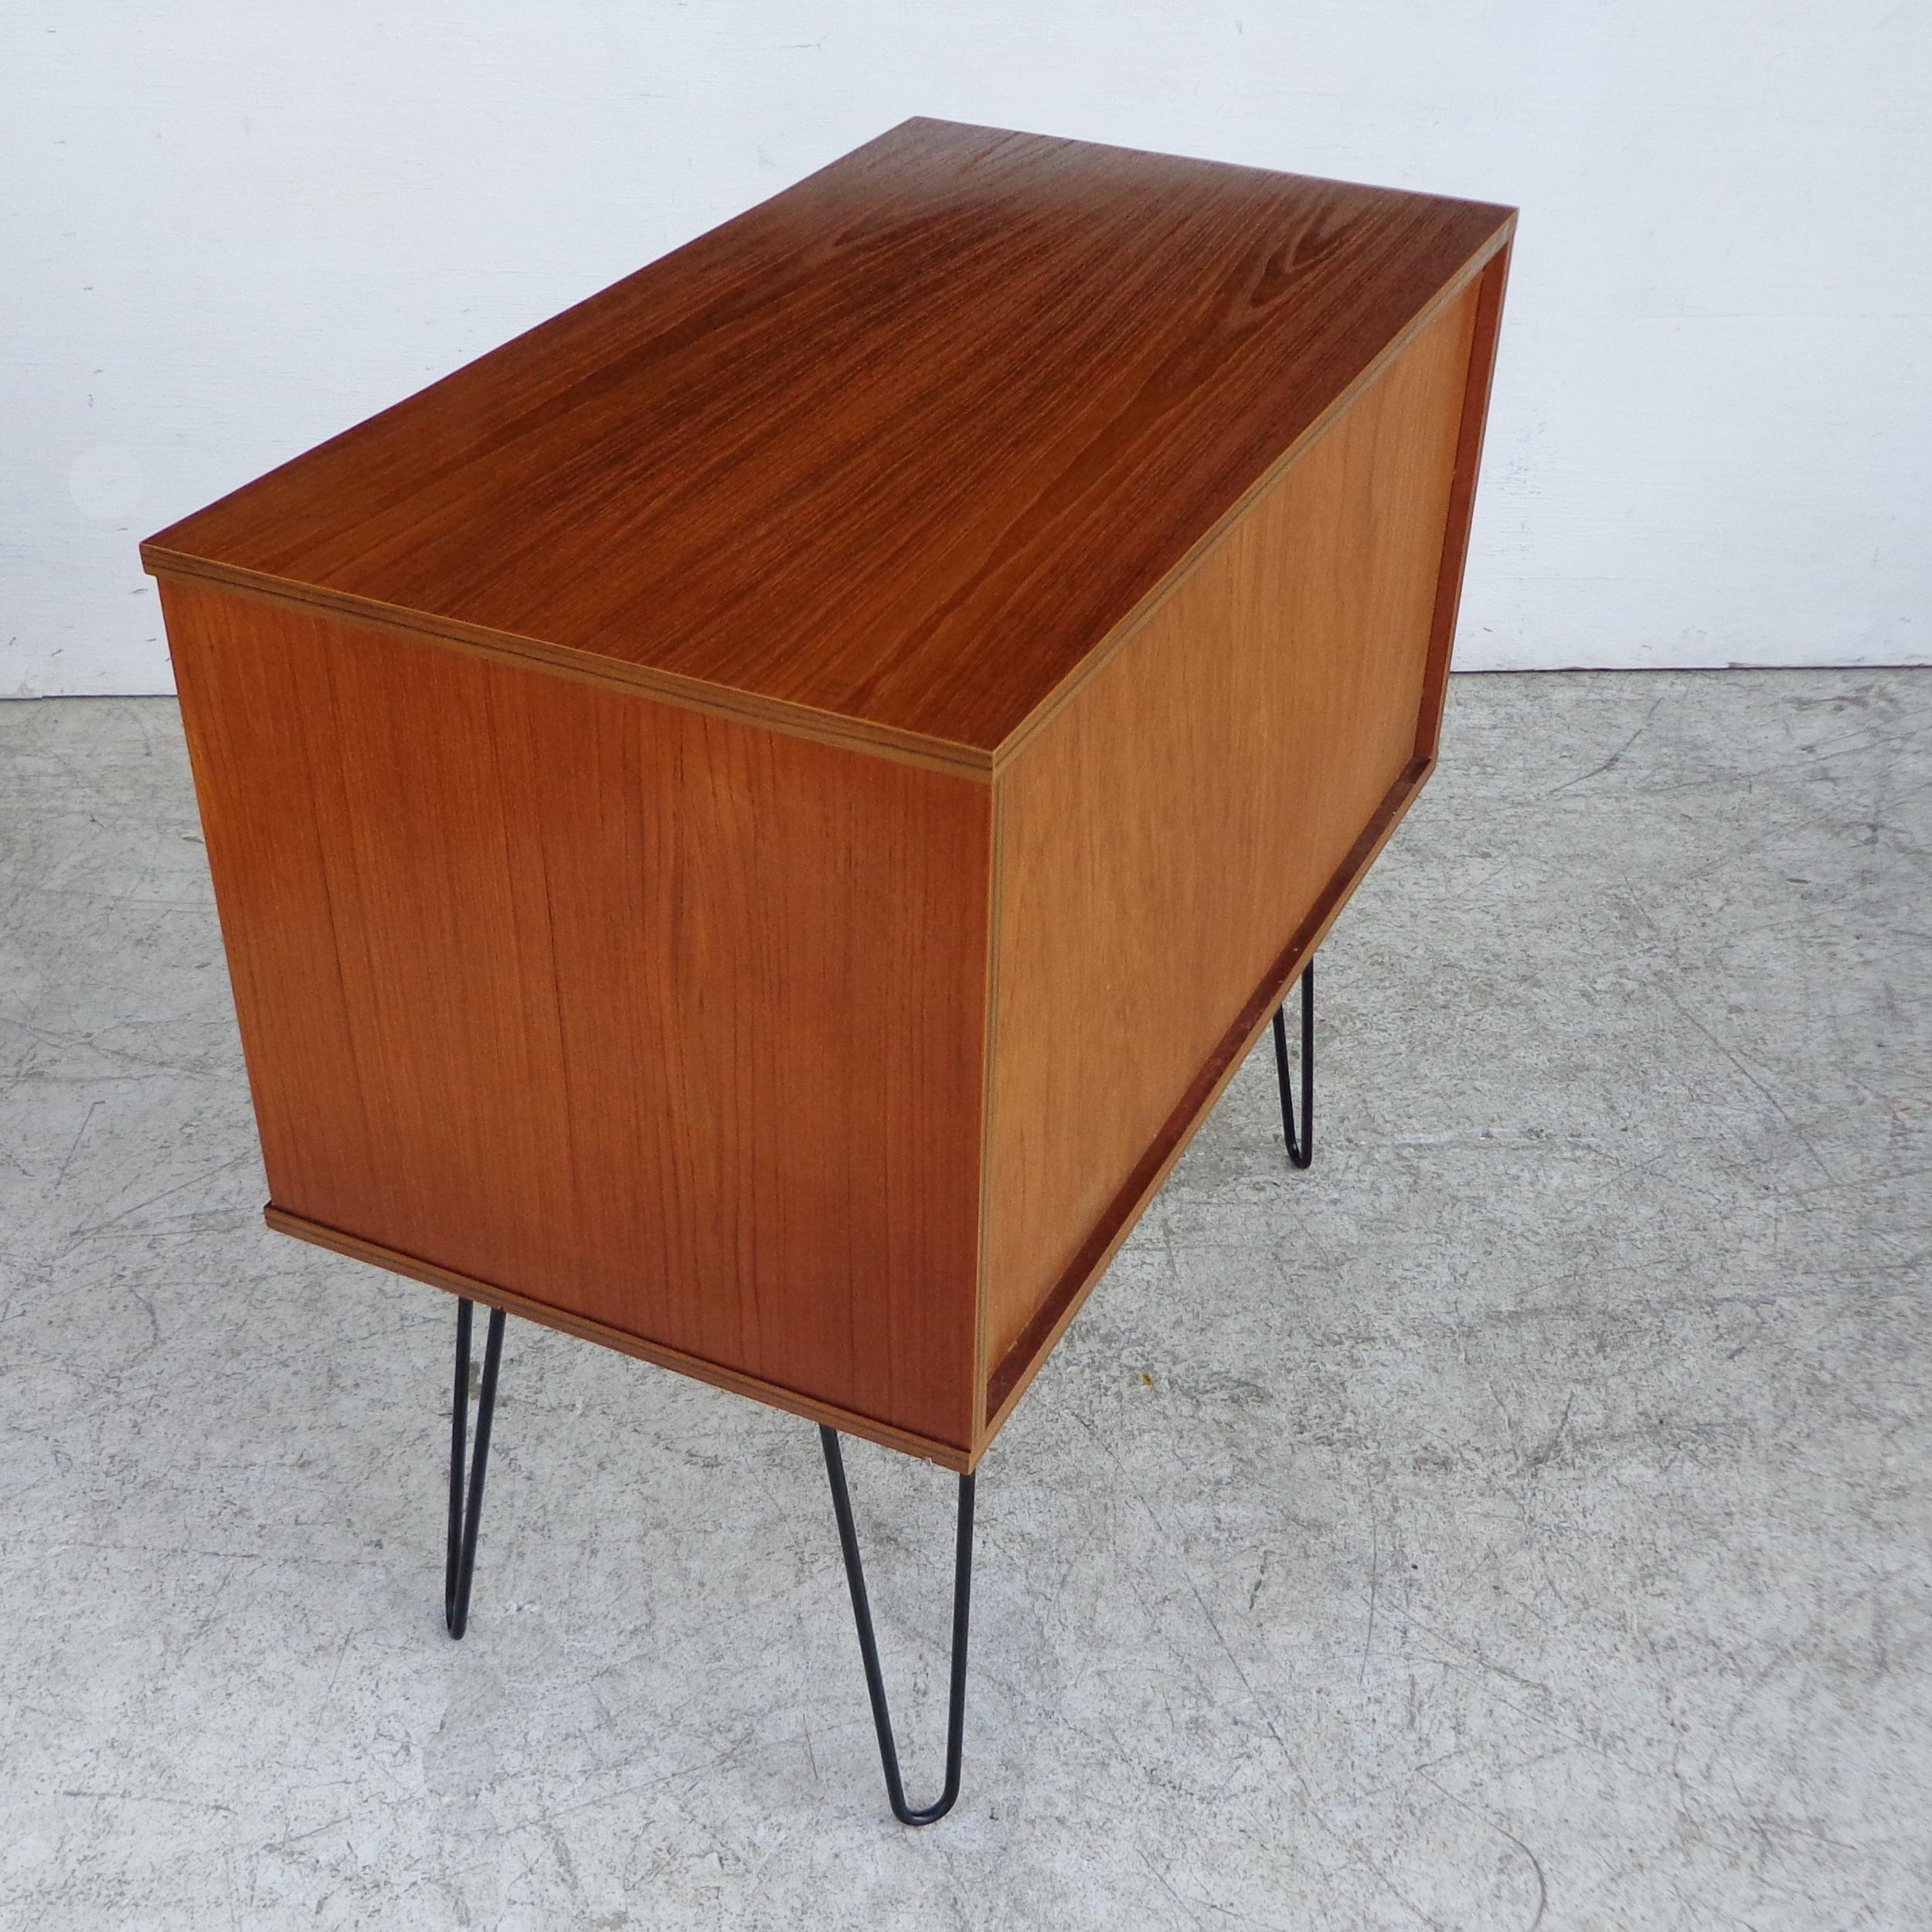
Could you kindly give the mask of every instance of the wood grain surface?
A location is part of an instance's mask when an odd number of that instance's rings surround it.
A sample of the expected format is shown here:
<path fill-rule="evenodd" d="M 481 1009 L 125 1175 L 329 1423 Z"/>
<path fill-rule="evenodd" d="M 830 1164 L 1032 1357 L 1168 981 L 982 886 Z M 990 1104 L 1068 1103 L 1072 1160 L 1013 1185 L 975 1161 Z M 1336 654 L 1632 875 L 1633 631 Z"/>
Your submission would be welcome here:
<path fill-rule="evenodd" d="M 1094 1277 L 1211 1101 L 1279 981 L 1334 913 L 1421 775 L 1429 666 L 1447 551 L 1481 289 L 1458 295 L 999 774 L 985 1316 L 992 1406 L 995 1414 Z"/>
<path fill-rule="evenodd" d="M 978 1218 L 990 791 L 978 784 L 179 583 L 164 584 L 167 621 L 274 1206 L 286 1216 L 573 1318 L 896 1442 L 914 1438 L 963 1453 L 975 1440 Z"/>
<path fill-rule="evenodd" d="M 152 540 L 278 1229 L 962 1469 L 973 1466 L 1416 793 L 1434 757 L 1513 216 L 1500 209 L 933 121 L 917 121 Z"/>
<path fill-rule="evenodd" d="M 427 1262 L 401 1250 L 389 1248 L 300 1216 L 270 1203 L 264 1209 L 264 1221 L 273 1230 L 361 1262 L 517 1315 L 534 1323 L 598 1344 L 736 1393 L 964 1473 L 975 1464 L 975 1451 L 910 1431 L 713 1361 L 699 1358 L 557 1306 L 550 1301 Z"/>
<path fill-rule="evenodd" d="M 1437 580 L 1417 753 L 1431 764 L 1437 757 L 1464 572 L 1512 250 L 1509 241 L 1486 263 L 1477 283 L 1469 369 L 1464 393 L 1445 536 Z"/>
<path fill-rule="evenodd" d="M 1512 216 L 1492 206 L 923 119 L 908 122 L 745 215 L 150 540 L 144 555 L 157 573 L 207 577 L 520 658 L 557 664 L 812 736 L 926 753 L 937 764 L 986 767 L 1274 464 L 1507 237 Z"/>

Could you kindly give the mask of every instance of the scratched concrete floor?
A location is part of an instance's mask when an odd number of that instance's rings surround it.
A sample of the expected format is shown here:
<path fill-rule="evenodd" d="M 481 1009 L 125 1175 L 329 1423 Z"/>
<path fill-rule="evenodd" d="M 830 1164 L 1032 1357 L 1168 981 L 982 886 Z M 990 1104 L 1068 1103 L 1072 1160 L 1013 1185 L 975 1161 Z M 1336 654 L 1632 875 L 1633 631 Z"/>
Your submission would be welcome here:
<path fill-rule="evenodd" d="M 1457 681 L 1444 768 L 1324 951 L 1320 1158 L 1304 1177 L 1279 1158 L 1269 1066 L 1248 1065 L 985 1465 L 967 1791 L 951 1820 L 914 1835 L 886 1820 L 814 1434 L 807 1425 L 514 1322 L 471 1638 L 452 1645 L 438 1621 L 449 1304 L 432 1291 L 271 1236 L 175 712 L 163 700 L 0 705 L 0 1925 L 44 1932 L 334 1927 L 1287 1928 L 1904 1928 L 1932 1923 L 1932 1336 L 1927 1323 L 1932 672 L 1496 677 Z M 932 1775 L 950 1505 L 948 1479 L 862 1447 L 852 1463 L 918 1787 Z"/>

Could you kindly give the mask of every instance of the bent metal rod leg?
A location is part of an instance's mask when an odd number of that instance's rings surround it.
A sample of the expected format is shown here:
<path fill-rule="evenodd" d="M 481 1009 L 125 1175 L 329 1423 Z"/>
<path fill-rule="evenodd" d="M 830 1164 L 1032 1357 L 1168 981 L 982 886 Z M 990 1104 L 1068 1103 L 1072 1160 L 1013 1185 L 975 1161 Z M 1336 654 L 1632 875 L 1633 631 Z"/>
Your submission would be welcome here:
<path fill-rule="evenodd" d="M 445 1590 L 445 1621 L 451 1638 L 461 1639 L 467 1625 L 505 1317 L 500 1308 L 490 1310 L 478 1401 L 474 1453 L 465 1485 L 464 1453 L 474 1304 L 459 1298 L 453 1395 Z"/>
<path fill-rule="evenodd" d="M 972 1549 L 975 1477 L 962 1474 L 959 1483 L 947 1736 L 944 1787 L 936 1801 L 917 1810 L 907 1804 L 879 1662 L 878 1650 L 845 1472 L 839 1437 L 832 1427 L 821 1424 L 821 1437 L 889 1800 L 895 1817 L 907 1825 L 932 1824 L 953 1808 L 961 1787 Z"/>
<path fill-rule="evenodd" d="M 1301 1053 L 1300 1129 L 1298 1134 L 1287 1039 L 1284 1000 L 1274 1013 L 1272 1024 L 1284 1139 L 1289 1162 L 1296 1169 L 1305 1169 L 1311 1165 L 1314 1150 L 1313 1116 L 1315 982 L 1315 961 L 1310 957 L 1300 975 Z"/>

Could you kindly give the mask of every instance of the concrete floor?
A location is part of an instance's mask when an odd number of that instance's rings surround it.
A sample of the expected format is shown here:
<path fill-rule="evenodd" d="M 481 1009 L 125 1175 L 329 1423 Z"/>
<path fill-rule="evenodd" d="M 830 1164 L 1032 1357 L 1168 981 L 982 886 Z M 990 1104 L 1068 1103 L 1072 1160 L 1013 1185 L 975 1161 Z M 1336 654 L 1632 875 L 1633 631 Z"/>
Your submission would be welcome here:
<path fill-rule="evenodd" d="M 1284 1928 L 1905 1928 L 1932 1924 L 1932 1340 L 1925 1319 L 1932 1061 L 1927 961 L 1932 672 L 1494 677 L 1457 681 L 1443 770 L 1323 951 L 1320 1155 L 1306 1176 L 1281 1159 L 1269 1065 L 1247 1066 L 987 1461 L 983 1475 L 967 1793 L 947 1822 L 912 1834 L 887 1818 L 812 1429 L 590 1346 L 512 1322 L 471 1636 L 453 1645 L 439 1623 L 450 1303 L 431 1291 L 272 1236 L 175 712 L 162 700 L 0 705 L 0 1925 L 39 1932 L 336 1927 Z M 852 1471 L 917 1793 L 935 1773 L 951 1486 L 937 1472 L 855 1445 Z"/>

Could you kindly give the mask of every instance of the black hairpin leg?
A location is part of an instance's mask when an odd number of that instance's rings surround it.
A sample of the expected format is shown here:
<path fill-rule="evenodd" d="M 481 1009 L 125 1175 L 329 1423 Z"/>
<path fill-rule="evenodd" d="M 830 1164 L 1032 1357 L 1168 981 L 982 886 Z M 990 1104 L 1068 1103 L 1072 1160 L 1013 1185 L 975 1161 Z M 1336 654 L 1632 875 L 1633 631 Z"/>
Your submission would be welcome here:
<path fill-rule="evenodd" d="M 942 1818 L 954 1804 L 961 1784 L 971 1568 L 975 1478 L 971 1473 L 960 1476 L 946 1764 L 944 1785 L 937 1799 L 924 1808 L 913 1810 L 907 1804 L 893 1731 L 838 1434 L 828 1426 L 821 1425 L 821 1436 L 889 1804 L 896 1818 L 909 1826 L 924 1825 Z"/>
<path fill-rule="evenodd" d="M 1314 1150 L 1313 1123 L 1315 961 L 1310 957 L 1300 975 L 1301 1056 L 1300 1131 L 1298 1134 L 1296 1111 L 1293 1099 L 1285 1020 L 1285 998 L 1273 1015 L 1273 1030 L 1284 1139 L 1289 1162 L 1296 1169 L 1305 1169 L 1311 1165 Z"/>
<path fill-rule="evenodd" d="M 446 1624 L 451 1638 L 461 1639 L 467 1625 L 505 1317 L 499 1308 L 490 1311 L 479 1394 L 474 1453 L 465 1485 L 464 1453 L 474 1304 L 459 1298 L 453 1395 L 445 1590 Z"/>

